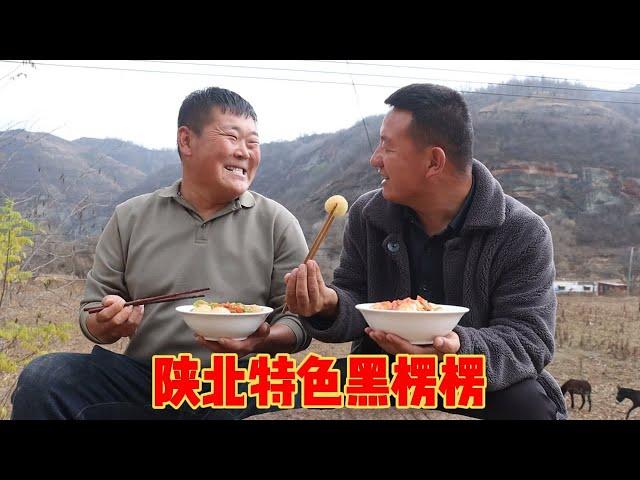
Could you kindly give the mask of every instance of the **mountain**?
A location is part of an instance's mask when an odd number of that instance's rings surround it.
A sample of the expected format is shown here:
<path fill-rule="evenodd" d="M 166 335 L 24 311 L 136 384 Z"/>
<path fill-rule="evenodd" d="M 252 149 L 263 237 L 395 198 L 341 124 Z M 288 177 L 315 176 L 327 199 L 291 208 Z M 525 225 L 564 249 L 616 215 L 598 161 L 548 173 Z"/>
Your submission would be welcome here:
<path fill-rule="evenodd" d="M 486 165 L 501 183 L 506 193 L 523 202 L 543 217 L 552 230 L 558 277 L 584 278 L 621 277 L 628 262 L 628 251 L 640 238 L 640 85 L 621 92 L 597 90 L 576 84 L 528 79 L 491 87 L 465 95 L 471 109 L 475 131 L 474 156 Z M 330 195 L 341 194 L 352 204 L 361 193 L 379 187 L 379 177 L 368 161 L 377 141 L 382 115 L 364 119 L 351 127 L 334 133 L 304 136 L 294 141 L 269 143 L 262 146 L 262 161 L 252 189 L 282 203 L 298 217 L 309 241 L 313 239 L 324 218 L 323 203 Z M 170 151 L 150 151 L 126 142 L 86 139 L 68 142 L 49 135 L 32 144 L 30 149 L 25 146 L 27 131 L 16 136 L 30 155 L 16 154 L 12 162 L 19 158 L 22 166 L 11 171 L 11 182 L 0 181 L 0 188 L 24 188 L 36 176 L 50 190 L 56 191 L 59 168 L 65 168 L 68 175 L 91 168 L 92 190 L 112 200 L 93 222 L 101 226 L 116 204 L 130 197 L 168 185 L 181 175 L 176 153 L 172 164 Z M 339 257 L 344 220 L 337 220 L 318 257 L 329 274 Z M 1 166 L 12 150 L 5 147 L 6 132 L 0 138 L 0 178 L 6 178 Z M 48 168 L 46 175 L 34 171 L 35 165 Z"/>
<path fill-rule="evenodd" d="M 105 139 L 81 138 L 71 142 L 81 148 L 80 151 L 87 155 L 96 157 L 105 156 L 113 158 L 119 162 L 137 169 L 145 174 L 148 174 L 159 170 L 169 165 L 174 165 L 180 162 L 176 149 L 150 150 L 130 142 L 124 141 L 117 139 Z"/>
<path fill-rule="evenodd" d="M 99 232 L 112 210 L 113 203 L 123 193 L 143 181 L 149 173 L 156 171 L 165 165 L 178 162 L 177 153 L 166 150 L 153 151 L 130 143 L 117 140 L 82 139 L 71 142 L 47 133 L 11 130 L 0 132 L 0 197 L 10 196 L 18 200 L 22 209 L 30 218 L 43 223 L 46 229 L 53 231 L 61 228 L 66 235 L 75 237 Z"/>

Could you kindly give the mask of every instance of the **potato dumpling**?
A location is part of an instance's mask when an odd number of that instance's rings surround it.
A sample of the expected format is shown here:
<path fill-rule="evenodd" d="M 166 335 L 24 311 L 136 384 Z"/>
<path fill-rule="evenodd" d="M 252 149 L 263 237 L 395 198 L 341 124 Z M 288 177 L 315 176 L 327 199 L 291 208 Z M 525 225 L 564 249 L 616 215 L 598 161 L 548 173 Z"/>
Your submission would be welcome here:
<path fill-rule="evenodd" d="M 339 195 L 335 195 L 328 198 L 325 203 L 325 211 L 330 214 L 333 209 L 333 215 L 336 217 L 340 217 L 345 215 L 348 209 L 348 202 L 343 196 Z"/>
<path fill-rule="evenodd" d="M 194 305 L 194 307 L 192 311 L 198 313 L 209 313 L 212 311 L 211 307 L 208 303 L 204 302 L 203 303 L 196 305 Z"/>
<path fill-rule="evenodd" d="M 229 309 L 228 309 L 224 307 L 218 306 L 210 309 L 210 312 L 213 313 L 224 313 L 228 314 L 231 313 Z"/>

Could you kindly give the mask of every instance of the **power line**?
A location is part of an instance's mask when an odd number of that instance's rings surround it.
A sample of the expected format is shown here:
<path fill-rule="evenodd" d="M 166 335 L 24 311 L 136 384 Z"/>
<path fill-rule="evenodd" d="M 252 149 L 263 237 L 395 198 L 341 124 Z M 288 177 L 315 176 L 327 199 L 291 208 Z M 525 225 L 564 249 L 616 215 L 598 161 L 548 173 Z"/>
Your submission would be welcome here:
<path fill-rule="evenodd" d="M 191 72 L 161 70 L 139 69 L 135 69 L 119 67 L 108 67 L 84 65 L 57 64 L 52 63 L 32 62 L 36 65 L 60 67 L 65 68 L 77 68 L 92 69 L 114 71 L 124 71 L 146 73 L 153 73 L 172 74 L 194 76 L 219 77 L 255 79 L 268 80 L 313 83 L 344 85 L 352 85 L 347 82 L 326 81 L 320 80 L 295 79 L 279 77 L 260 77 L 239 75 Z M 395 87 L 395 85 L 377 85 L 359 84 L 364 86 L 381 87 Z M 0 60 L 0 62 L 11 63 L 16 63 L 15 61 L 5 60 Z"/>
<path fill-rule="evenodd" d="M 321 84 L 348 85 L 353 85 L 348 82 L 343 82 L 320 80 L 294 79 L 279 77 L 262 77 L 241 75 L 221 74 L 193 72 L 187 72 L 160 70 L 136 69 L 117 67 L 109 67 L 78 65 L 31 62 L 31 64 L 51 67 L 91 69 L 114 71 L 125 71 L 143 73 L 154 73 L 195 76 L 237 78 L 294 82 Z M 509 94 L 505 93 L 457 90 L 461 93 L 481 95 L 503 96 L 510 97 L 529 98 L 550 99 L 572 101 L 591 102 L 615 104 L 640 105 L 640 102 L 634 102 L 607 100 L 561 97 L 555 97 L 536 95 Z M 399 88 L 404 85 L 387 85 L 363 83 L 355 83 L 359 86 L 390 88 Z M 11 63 L 17 63 L 14 61 L 4 60 L 0 60 L 0 62 Z M 463 84 L 464 81 L 457 81 Z"/>
<path fill-rule="evenodd" d="M 430 67 L 411 65 L 404 65 L 363 62 L 350 62 L 351 64 L 367 66 L 376 66 L 402 68 L 425 70 L 438 70 L 465 73 L 475 73 L 504 76 L 524 76 L 534 78 L 561 80 L 565 81 L 569 80 L 579 82 L 596 81 L 600 81 L 600 80 L 565 77 L 556 77 L 535 75 L 492 72 L 473 70 L 450 69 L 435 67 Z M 607 83 L 612 83 L 628 85 L 629 82 L 618 81 L 612 80 L 608 80 Z M 315 62 L 330 63 L 342 63 L 338 61 L 326 60 L 315 60 Z"/>
<path fill-rule="evenodd" d="M 141 60 L 135 62 L 162 63 L 169 64 L 218 67 L 229 68 L 252 69 L 296 72 L 303 73 L 317 73 L 324 74 L 358 76 L 400 79 L 443 81 L 450 82 L 470 83 L 486 85 L 494 85 L 498 86 L 505 85 L 504 83 L 470 80 L 445 79 L 429 77 L 404 76 L 381 74 L 373 74 L 354 72 L 343 72 L 319 70 L 298 69 L 290 68 L 241 65 L 214 64 L 210 63 L 183 62 L 156 60 Z M 605 89 L 572 87 L 532 85 L 523 84 L 515 86 L 527 88 L 543 88 L 559 90 L 595 92 L 601 92 L 613 94 L 624 94 L 639 95 L 640 93 L 636 92 L 622 91 L 613 91 Z M 457 72 L 459 70 L 446 69 L 436 69 L 444 71 Z M 515 74 L 508 74 L 512 76 L 518 76 Z M 486 72 L 476 72 L 479 73 L 488 73 Z M 545 77 L 549 79 L 553 77 Z"/>
<path fill-rule="evenodd" d="M 12 70 L 6 74 L 4 76 L 0 77 L 0 81 L 1 81 L 12 74 L 19 69 L 22 65 L 18 65 Z"/>
<path fill-rule="evenodd" d="M 358 114 L 360 115 L 365 132 L 366 136 L 372 155 L 373 155 L 374 151 L 365 120 L 363 116 L 362 115 L 359 103 L 359 99 L 357 91 L 356 86 L 353 80 L 353 77 L 351 77 L 353 87 L 355 96 L 356 98 L 356 105 L 358 110 Z M 348 62 L 348 61 L 346 63 L 348 68 L 349 63 Z"/>
<path fill-rule="evenodd" d="M 579 64 L 556 62 L 537 61 L 531 60 L 515 60 L 520 62 L 540 64 L 553 65 L 568 66 L 582 68 L 588 68 L 607 69 L 612 70 L 635 71 L 640 71 L 640 68 L 634 67 L 625 67 L 613 66 L 597 65 Z"/>

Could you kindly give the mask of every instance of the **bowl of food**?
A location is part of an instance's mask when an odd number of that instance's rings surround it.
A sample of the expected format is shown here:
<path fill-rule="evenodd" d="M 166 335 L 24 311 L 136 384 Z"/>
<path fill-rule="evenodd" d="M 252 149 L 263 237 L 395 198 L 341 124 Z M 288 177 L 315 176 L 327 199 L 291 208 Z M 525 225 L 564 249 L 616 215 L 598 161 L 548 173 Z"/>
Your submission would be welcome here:
<path fill-rule="evenodd" d="M 432 344 L 435 337 L 448 335 L 458 323 L 464 314 L 470 310 L 466 307 L 436 304 L 428 302 L 419 296 L 415 300 L 408 297 L 404 299 L 398 300 L 359 304 L 355 306 L 362 314 L 370 327 L 394 334 L 416 345 L 427 345 Z"/>
<path fill-rule="evenodd" d="M 227 302 L 221 303 L 198 300 L 191 305 L 177 306 L 176 310 L 181 314 L 184 321 L 192 330 L 206 339 L 216 341 L 222 338 L 228 338 L 242 340 L 253 334 L 273 311 L 271 307 L 256 305 L 250 305 L 237 302 Z"/>

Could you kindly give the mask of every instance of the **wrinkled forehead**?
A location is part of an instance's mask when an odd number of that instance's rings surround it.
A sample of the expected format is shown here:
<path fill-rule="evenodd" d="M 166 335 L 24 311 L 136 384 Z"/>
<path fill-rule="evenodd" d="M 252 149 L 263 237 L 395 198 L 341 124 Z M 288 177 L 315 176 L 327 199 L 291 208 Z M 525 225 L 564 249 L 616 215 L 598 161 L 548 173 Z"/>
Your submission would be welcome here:
<path fill-rule="evenodd" d="M 242 114 L 235 114 L 229 109 L 223 112 L 223 107 L 217 106 L 213 106 L 210 110 L 205 125 L 212 125 L 222 127 L 233 127 L 258 136 L 257 126 L 256 122 L 250 116 Z"/>

